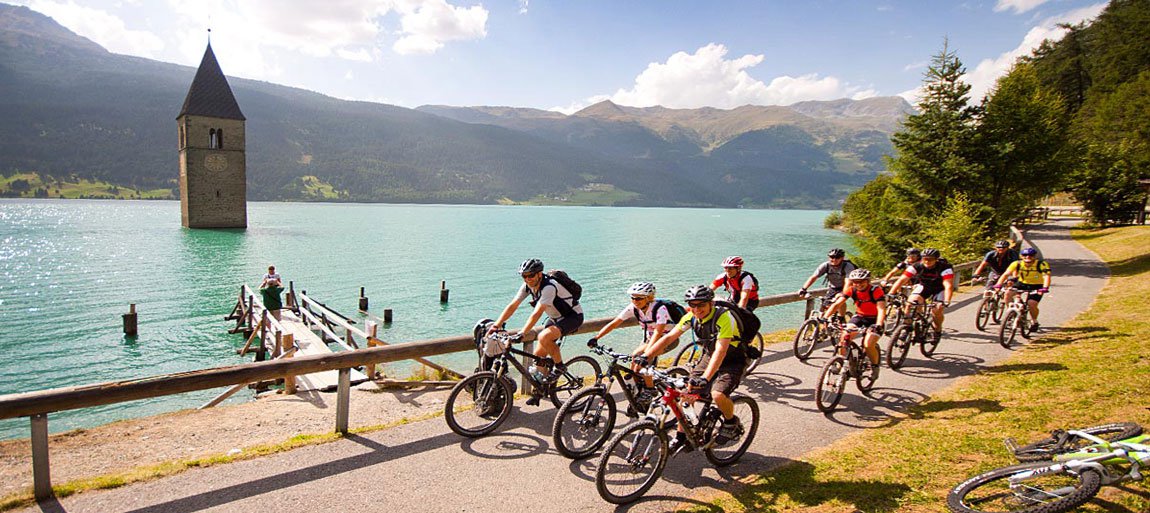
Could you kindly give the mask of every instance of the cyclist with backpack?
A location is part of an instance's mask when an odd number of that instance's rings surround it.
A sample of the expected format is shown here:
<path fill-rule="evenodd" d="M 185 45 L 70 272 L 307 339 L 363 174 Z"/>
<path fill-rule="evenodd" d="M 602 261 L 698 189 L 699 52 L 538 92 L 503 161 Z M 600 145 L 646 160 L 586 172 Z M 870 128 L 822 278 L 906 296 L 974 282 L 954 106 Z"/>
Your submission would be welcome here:
<path fill-rule="evenodd" d="M 1005 301 L 1009 304 L 1016 293 L 1013 289 L 1018 289 L 1027 293 L 1027 305 L 1033 322 L 1029 328 L 1032 333 L 1038 330 L 1039 326 L 1037 319 L 1039 314 L 1038 304 L 1046 292 L 1048 294 L 1051 283 L 1051 270 L 1049 265 L 1045 260 L 1038 258 L 1037 251 L 1034 247 L 1027 247 L 1020 252 L 1021 259 L 1010 264 L 994 286 L 996 289 L 1002 287 L 1003 283 L 1009 281 L 1013 282 L 1012 288 L 1006 292 Z"/>
<path fill-rule="evenodd" d="M 921 252 L 918 248 L 907 248 L 904 260 L 897 263 L 881 280 L 884 286 L 894 283 L 891 280 L 897 276 L 902 274 L 908 266 L 917 263 L 921 258 Z"/>
<path fill-rule="evenodd" d="M 692 393 L 709 393 L 714 403 L 722 413 L 723 419 L 715 442 L 721 445 L 737 439 L 745 432 L 741 421 L 734 414 L 734 405 L 729 396 L 740 383 L 746 370 L 747 357 L 740 330 L 739 320 L 731 309 L 715 305 L 715 292 L 707 285 L 696 285 L 686 291 L 684 298 L 688 306 L 688 311 L 674 328 L 647 347 L 639 358 L 640 364 L 662 352 L 689 330 L 693 330 L 696 339 L 704 345 L 705 353 L 694 369 L 689 383 Z M 680 432 L 671 443 L 671 454 L 682 448 L 689 451 L 692 447 L 686 440 L 684 433 Z"/>
<path fill-rule="evenodd" d="M 912 281 L 916 284 L 909 299 L 909 305 L 914 306 L 924 303 L 924 297 L 933 297 L 934 303 L 932 310 L 935 330 L 934 335 L 936 344 L 941 337 L 943 323 L 945 318 L 944 309 L 949 307 L 954 293 L 954 284 L 955 274 L 952 266 L 947 260 L 940 257 L 940 250 L 932 248 L 923 249 L 921 262 L 908 266 L 901 277 L 893 284 L 893 290 L 900 290 L 901 286 Z"/>
<path fill-rule="evenodd" d="M 638 282 L 631 285 L 626 292 L 630 295 L 631 304 L 627 306 L 611 321 L 597 332 L 590 342 L 597 343 L 601 339 L 628 320 L 636 319 L 643 329 L 643 342 L 634 350 L 633 355 L 640 355 L 677 324 L 686 313 L 684 308 L 674 301 L 663 299 L 656 299 L 656 286 L 649 282 Z M 664 352 L 674 350 L 675 343 L 661 351 L 652 358 L 653 361 Z M 646 377 L 646 386 L 650 389 L 654 386 L 651 377 Z M 639 370 L 640 365 L 632 364 L 633 370 Z"/>
<path fill-rule="evenodd" d="M 715 277 L 710 287 L 713 291 L 722 286 L 729 294 L 729 301 L 751 312 L 759 305 L 759 283 L 757 279 L 752 273 L 742 270 L 745 260 L 739 256 L 732 256 L 725 259 L 723 263 L 724 272 Z"/>
<path fill-rule="evenodd" d="M 996 242 L 992 251 L 988 252 L 973 274 L 977 278 L 981 277 L 983 270 L 989 267 L 990 269 L 986 282 L 986 288 L 989 289 L 993 287 L 1001 276 L 1005 273 L 1007 268 L 1014 262 L 1019 260 L 1019 254 L 1010 248 L 1011 244 L 1006 240 L 1001 240 Z"/>
<path fill-rule="evenodd" d="M 842 293 L 838 295 L 828 312 L 843 303 L 849 298 L 856 304 L 856 314 L 849 320 L 843 335 L 849 337 L 859 330 L 866 330 L 863 339 L 863 346 L 872 367 L 870 376 L 877 380 L 880 358 L 878 341 L 883 334 L 886 308 L 885 293 L 882 285 L 871 285 L 871 274 L 868 270 L 859 268 L 852 271 L 848 276 L 848 282 Z M 824 317 L 830 315 L 824 312 Z"/>
<path fill-rule="evenodd" d="M 845 250 L 838 248 L 832 248 L 827 255 L 828 260 L 819 265 L 814 272 L 806 281 L 798 292 L 799 297 L 805 297 L 808 289 L 819 277 L 823 277 L 828 288 L 826 296 L 829 300 L 841 293 L 844 288 L 847 274 L 858 268 L 853 262 L 845 258 Z M 843 303 L 833 309 L 828 308 L 829 311 L 845 317 L 847 306 Z"/>
<path fill-rule="evenodd" d="M 531 298 L 529 303 L 534 309 L 518 334 L 520 338 L 532 329 L 541 316 L 546 314 L 548 318 L 537 337 L 538 345 L 534 351 L 534 355 L 544 358 L 536 365 L 546 367 L 550 364 L 551 370 L 545 379 L 553 381 L 563 374 L 565 368 L 558 343 L 560 338 L 575 332 L 583 323 L 584 317 L 582 308 L 578 301 L 578 294 L 582 291 L 569 290 L 578 286 L 568 279 L 562 280 L 570 282 L 571 287 L 561 282 L 560 273 L 555 271 L 548 275 L 544 274 L 544 264 L 538 259 L 528 259 L 521 264 L 518 271 L 524 282 L 517 294 L 491 326 L 490 331 L 498 329 L 513 315 L 524 299 Z M 530 405 L 538 405 L 539 397 L 533 396 L 526 402 Z M 542 373 L 546 369 L 537 369 Z M 561 277 L 567 278 L 564 272 Z"/>

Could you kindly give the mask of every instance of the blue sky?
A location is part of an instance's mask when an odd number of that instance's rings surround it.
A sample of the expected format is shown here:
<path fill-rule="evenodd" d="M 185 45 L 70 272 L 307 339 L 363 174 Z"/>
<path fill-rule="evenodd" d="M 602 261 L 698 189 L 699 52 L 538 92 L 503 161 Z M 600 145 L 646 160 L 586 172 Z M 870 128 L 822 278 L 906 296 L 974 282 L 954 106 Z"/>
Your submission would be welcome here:
<path fill-rule="evenodd" d="M 201 58 L 210 25 L 212 45 L 226 74 L 298 87 L 337 97 L 414 107 L 425 104 L 517 106 L 572 111 L 608 98 L 623 105 L 733 108 L 744 104 L 785 105 L 799 101 L 901 95 L 913 100 L 927 63 L 946 39 L 966 65 L 976 99 L 986 93 L 1015 60 L 1046 38 L 1062 37 L 1057 22 L 1075 23 L 1095 17 L 1106 3 L 1076 0 L 896 1 L 701 1 L 509 0 L 482 2 L 461 0 L 17 0 L 112 51 L 193 66 Z"/>

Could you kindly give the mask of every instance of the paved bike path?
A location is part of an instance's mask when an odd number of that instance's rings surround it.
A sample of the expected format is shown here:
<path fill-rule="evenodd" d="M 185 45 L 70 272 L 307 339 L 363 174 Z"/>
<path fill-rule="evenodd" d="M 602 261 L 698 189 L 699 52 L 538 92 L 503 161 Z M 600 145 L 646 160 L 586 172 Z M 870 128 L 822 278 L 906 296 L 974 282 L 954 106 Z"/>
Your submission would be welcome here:
<path fill-rule="evenodd" d="M 870 398 L 863 396 L 850 384 L 838 409 L 828 416 L 816 411 L 813 395 L 818 372 L 828 353 L 820 349 L 804 364 L 792 357 L 789 343 L 770 347 L 756 372 L 745 379 L 741 391 L 759 400 L 763 420 L 751 449 L 735 466 L 714 470 L 700 453 L 682 454 L 669 461 L 662 479 L 638 503 L 617 508 L 601 500 L 594 486 L 594 459 L 573 462 L 562 457 L 550 445 L 550 427 L 556 410 L 550 406 L 528 407 L 518 401 L 511 417 L 498 432 L 478 440 L 463 439 L 448 430 L 442 417 L 257 459 L 190 471 L 163 479 L 112 490 L 85 493 L 36 506 L 26 511 L 177 513 L 189 511 L 388 511 L 464 512 L 509 511 L 542 508 L 565 512 L 602 511 L 666 511 L 694 503 L 716 490 L 728 489 L 733 481 L 768 470 L 855 431 L 875 425 L 951 383 L 1012 354 L 998 345 L 994 335 L 975 331 L 973 319 L 978 297 L 968 286 L 947 315 L 945 335 L 933 359 L 926 359 L 914 347 L 900 372 L 884 367 Z M 1056 222 L 1029 230 L 1027 236 L 1041 251 L 1054 270 L 1052 293 L 1043 300 L 1040 319 L 1047 334 L 1089 306 L 1108 278 L 1108 269 L 1096 256 L 1069 238 L 1068 222 Z"/>

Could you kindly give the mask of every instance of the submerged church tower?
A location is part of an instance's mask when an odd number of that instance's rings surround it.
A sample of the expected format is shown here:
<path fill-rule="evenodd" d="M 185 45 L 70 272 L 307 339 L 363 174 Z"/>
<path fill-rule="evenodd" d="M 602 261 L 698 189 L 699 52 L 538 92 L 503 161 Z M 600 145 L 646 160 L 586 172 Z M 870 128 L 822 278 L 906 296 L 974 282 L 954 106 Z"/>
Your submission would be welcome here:
<path fill-rule="evenodd" d="M 246 198 L 245 119 L 209 43 L 177 119 L 179 139 L 179 178 L 182 224 L 186 228 L 247 228 Z"/>

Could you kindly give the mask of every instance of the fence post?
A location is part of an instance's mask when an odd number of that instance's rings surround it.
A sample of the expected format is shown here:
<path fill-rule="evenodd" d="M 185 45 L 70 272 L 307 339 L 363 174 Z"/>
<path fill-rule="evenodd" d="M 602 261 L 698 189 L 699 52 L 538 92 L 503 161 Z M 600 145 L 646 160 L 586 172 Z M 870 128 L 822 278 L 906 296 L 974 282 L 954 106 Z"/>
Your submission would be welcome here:
<path fill-rule="evenodd" d="M 38 414 L 31 416 L 31 440 L 34 487 L 34 496 L 37 501 L 47 499 L 53 496 L 50 475 L 48 443 L 48 437 L 47 414 Z"/>
<path fill-rule="evenodd" d="M 344 368 L 339 370 L 338 378 L 336 431 L 345 436 L 348 432 L 349 403 L 350 395 L 350 368 Z"/>
<path fill-rule="evenodd" d="M 378 338 L 378 324 L 371 321 L 367 321 L 365 326 L 368 337 L 366 343 L 368 348 L 382 345 L 375 340 Z M 369 380 L 375 380 L 375 372 L 376 364 L 370 363 L 365 366 L 365 372 Z"/>
<path fill-rule="evenodd" d="M 261 329 L 259 337 L 259 346 L 258 346 L 255 360 L 258 362 L 266 360 L 266 349 L 268 317 L 269 315 L 266 309 L 262 311 L 262 316 Z"/>
<path fill-rule="evenodd" d="M 289 359 L 292 355 L 290 352 L 294 345 L 294 334 L 288 333 L 281 336 L 280 341 L 280 354 Z M 296 393 L 296 389 L 295 376 L 292 374 L 286 374 L 284 377 L 284 391 L 285 395 L 292 395 Z"/>
<path fill-rule="evenodd" d="M 525 374 L 521 376 L 520 392 L 524 393 L 529 393 L 531 384 L 528 376 Z M 523 351 L 529 353 L 533 353 L 534 341 L 527 341 L 523 343 Z M 523 366 L 530 372 L 532 361 L 529 357 L 525 356 L 522 359 Z"/>
<path fill-rule="evenodd" d="M 805 307 L 804 320 L 809 319 L 814 309 L 814 301 L 815 301 L 813 297 L 808 297 L 805 303 Z"/>

